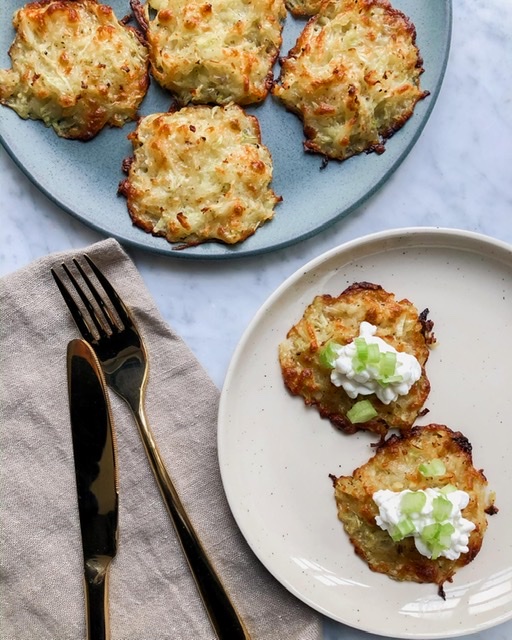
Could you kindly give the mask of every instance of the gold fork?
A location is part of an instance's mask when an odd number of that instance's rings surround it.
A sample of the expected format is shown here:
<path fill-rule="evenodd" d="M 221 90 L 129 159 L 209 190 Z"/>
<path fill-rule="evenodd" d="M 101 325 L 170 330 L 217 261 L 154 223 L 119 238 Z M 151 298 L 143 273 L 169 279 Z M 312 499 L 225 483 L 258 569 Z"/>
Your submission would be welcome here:
<path fill-rule="evenodd" d="M 85 260 L 104 291 L 102 295 L 77 259 L 73 259 L 73 265 L 83 282 L 82 287 L 65 262 L 61 267 L 82 303 L 87 313 L 83 313 L 79 305 L 55 270 L 51 269 L 53 277 L 83 338 L 92 346 L 99 360 L 107 383 L 129 406 L 133 414 L 158 486 L 182 547 L 211 623 L 218 637 L 222 640 L 250 639 L 249 634 L 211 563 L 188 517 L 162 459 L 147 420 L 144 406 L 145 390 L 148 378 L 148 360 L 145 345 L 129 311 L 105 276 L 88 256 L 84 255 Z"/>

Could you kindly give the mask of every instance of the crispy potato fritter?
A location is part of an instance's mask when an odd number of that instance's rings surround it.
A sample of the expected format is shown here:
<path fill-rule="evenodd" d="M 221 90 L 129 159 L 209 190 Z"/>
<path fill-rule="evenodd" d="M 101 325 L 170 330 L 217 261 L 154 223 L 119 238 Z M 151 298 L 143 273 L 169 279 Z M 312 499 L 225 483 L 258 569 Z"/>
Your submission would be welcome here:
<path fill-rule="evenodd" d="M 487 525 L 486 513 L 492 514 L 497 511 L 493 504 L 494 496 L 488 492 L 486 479 L 482 471 L 473 466 L 471 445 L 465 436 L 459 432 L 455 432 L 443 425 L 431 424 L 424 427 L 415 427 L 405 435 L 393 435 L 379 447 L 375 455 L 365 464 L 355 470 L 351 476 L 332 477 L 339 518 L 343 525 L 357 554 L 366 561 L 371 569 L 397 580 L 441 585 L 446 581 L 450 581 L 457 570 L 472 561 L 480 550 Z M 395 543 L 390 535 L 376 524 L 375 519 L 379 512 L 372 496 L 377 491 L 383 489 L 399 492 L 407 489 L 415 491 L 430 488 L 441 488 L 450 484 L 470 495 L 469 505 L 462 511 L 462 516 L 477 525 L 470 534 L 467 554 L 463 552 L 457 560 L 450 560 L 444 557 L 433 560 L 419 553 L 411 536 Z M 419 465 L 437 458 L 444 463 L 445 471 L 442 475 L 426 478 L 419 472 Z"/>
<path fill-rule="evenodd" d="M 429 94 L 420 88 L 422 61 L 415 43 L 416 35 L 414 25 L 400 12 L 394 9 L 387 0 L 329 0 L 322 4 L 318 14 L 309 20 L 294 46 L 283 60 L 280 78 L 273 91 L 289 110 L 297 114 L 303 120 L 306 150 L 322 154 L 327 157 L 342 160 L 365 151 L 383 153 L 385 140 L 402 127 L 412 114 L 416 103 Z"/>
<path fill-rule="evenodd" d="M 324 0 L 286 0 L 286 6 L 292 15 L 299 17 L 310 16 L 316 14 L 319 10 Z"/>
<path fill-rule="evenodd" d="M 149 83 L 147 50 L 136 30 L 117 20 L 112 9 L 93 0 L 43 0 L 27 4 L 16 12 L 13 19 L 16 36 L 9 52 L 12 62 L 12 70 L 0 70 L 0 103 L 12 108 L 23 118 L 41 120 L 61 137 L 84 140 L 92 139 L 105 125 L 120 127 L 136 117 L 137 110 L 147 90 Z"/>
<path fill-rule="evenodd" d="M 165 237 L 170 242 L 182 242 L 184 247 L 211 240 L 218 240 L 228 244 L 240 242 L 255 232 L 260 225 L 273 217 L 275 204 L 281 199 L 269 187 L 272 177 L 272 163 L 269 151 L 262 143 L 257 119 L 244 113 L 241 107 L 234 105 L 212 107 L 204 105 L 184 107 L 174 113 L 154 114 L 141 119 L 137 128 L 130 136 L 134 150 L 134 156 L 128 163 L 128 177 L 119 187 L 119 192 L 126 196 L 129 212 L 135 224 L 148 232 Z"/>
<path fill-rule="evenodd" d="M 140 23 L 144 26 L 150 49 L 152 73 L 159 84 L 173 92 L 181 104 L 226 104 L 233 102 L 244 105 L 262 101 L 268 94 L 273 82 L 272 67 L 278 55 L 282 40 L 281 33 L 286 11 L 283 0 L 255 0 L 251 2 L 243 0 L 150 0 L 143 7 L 138 0 L 132 0 L 132 5 Z M 157 13 L 151 18 L 152 11 Z"/>
<path fill-rule="evenodd" d="M 351 285 L 340 296 L 320 295 L 308 306 L 299 322 L 290 329 L 285 340 L 279 345 L 279 358 L 284 382 L 292 394 L 302 396 L 306 405 L 315 406 L 322 417 L 329 419 L 335 427 L 349 434 L 365 429 L 385 436 L 389 428 L 409 429 L 420 412 L 430 391 L 430 384 L 425 371 L 425 364 L 429 355 L 429 346 L 433 341 L 432 322 L 426 320 L 426 311 L 420 316 L 414 305 L 407 300 L 397 301 L 392 293 L 388 293 L 379 285 L 364 282 Z M 336 387 L 330 380 L 331 369 L 323 364 L 320 358 L 321 348 L 331 341 L 345 346 L 359 335 L 359 327 L 364 320 L 377 327 L 376 336 L 382 338 L 398 351 L 403 351 L 416 357 L 422 368 L 421 378 L 414 384 L 408 394 L 387 405 L 382 403 L 374 393 L 364 397 L 370 400 L 378 415 L 366 422 L 353 424 L 346 414 L 360 398 L 351 399 L 342 387 Z"/>

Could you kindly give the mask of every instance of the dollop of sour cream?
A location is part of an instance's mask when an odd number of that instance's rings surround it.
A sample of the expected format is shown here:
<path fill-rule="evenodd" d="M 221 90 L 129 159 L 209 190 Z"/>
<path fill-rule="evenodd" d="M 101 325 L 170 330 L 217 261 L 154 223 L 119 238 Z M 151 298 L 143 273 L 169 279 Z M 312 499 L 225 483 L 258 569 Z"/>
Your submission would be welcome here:
<path fill-rule="evenodd" d="M 343 388 L 349 397 L 353 399 L 360 395 L 366 395 L 375 394 L 383 404 L 387 404 L 396 401 L 399 396 L 407 395 L 413 385 L 421 376 L 421 365 L 415 357 L 409 354 L 397 351 L 394 347 L 375 335 L 377 328 L 364 320 L 360 325 L 360 336 L 369 344 L 377 344 L 381 353 L 392 352 L 396 354 L 396 364 L 395 373 L 401 380 L 384 385 L 378 380 L 380 374 L 377 366 L 369 364 L 361 371 L 354 371 L 354 359 L 357 352 L 356 345 L 354 341 L 340 347 L 331 372 L 331 381 L 335 386 Z"/>
<path fill-rule="evenodd" d="M 406 515 L 414 525 L 414 531 L 404 537 L 414 537 L 416 549 L 424 556 L 432 559 L 432 554 L 428 546 L 421 538 L 422 531 L 426 526 L 436 523 L 433 513 L 434 509 L 433 504 L 435 498 L 441 495 L 452 503 L 451 513 L 441 524 L 449 523 L 453 526 L 454 530 L 450 537 L 449 545 L 439 554 L 450 560 L 457 560 L 462 553 L 468 553 L 469 533 L 474 530 L 476 525 L 463 517 L 461 512 L 469 504 L 469 495 L 460 489 L 445 494 L 439 489 L 428 488 L 421 492 L 426 495 L 426 501 L 420 512 Z M 379 490 L 373 494 L 373 500 L 379 508 L 379 514 L 375 519 L 377 526 L 391 534 L 393 530 L 404 517 L 401 507 L 402 496 L 410 491 L 395 492 L 388 490 Z"/>

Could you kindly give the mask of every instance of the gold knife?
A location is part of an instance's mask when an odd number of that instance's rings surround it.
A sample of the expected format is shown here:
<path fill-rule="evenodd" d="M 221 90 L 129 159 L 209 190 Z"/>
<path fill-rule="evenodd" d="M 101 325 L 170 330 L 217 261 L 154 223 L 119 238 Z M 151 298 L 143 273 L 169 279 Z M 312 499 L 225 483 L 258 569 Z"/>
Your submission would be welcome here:
<path fill-rule="evenodd" d="M 102 371 L 93 350 L 85 340 L 76 339 L 69 342 L 67 354 L 68 388 L 72 437 L 84 564 L 85 601 L 87 634 L 87 640 L 106 640 L 110 637 L 108 607 L 108 578 L 110 565 L 117 552 L 118 508 L 118 493 L 116 467 L 116 451 L 110 407 Z"/>

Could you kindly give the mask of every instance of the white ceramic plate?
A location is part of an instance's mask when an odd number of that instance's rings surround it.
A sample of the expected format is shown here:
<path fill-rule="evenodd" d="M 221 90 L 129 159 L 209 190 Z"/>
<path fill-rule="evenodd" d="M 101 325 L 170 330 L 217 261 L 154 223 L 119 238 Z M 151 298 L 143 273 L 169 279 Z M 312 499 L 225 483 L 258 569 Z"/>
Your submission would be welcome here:
<path fill-rule="evenodd" d="M 410 229 L 377 234 L 346 244 L 315 259 L 286 281 L 265 303 L 248 328 L 234 354 L 222 393 L 219 414 L 219 456 L 223 481 L 232 512 L 245 538 L 264 565 L 286 588 L 309 605 L 333 619 L 376 634 L 402 638 L 445 638 L 479 631 L 512 618 L 512 503 L 510 496 L 512 389 L 512 247 L 477 234 L 452 230 Z M 376 439 L 370 434 L 344 435 L 284 389 L 277 357 L 277 346 L 316 294 L 338 295 L 351 283 L 363 280 L 378 283 L 401 298 L 408 298 L 421 310 L 429 308 L 438 342 L 427 363 L 432 389 L 426 405 L 431 412 L 417 423 L 440 422 L 462 432 L 472 441 L 475 467 L 484 469 L 491 488 L 496 490 L 499 513 L 490 519 L 482 550 L 475 560 L 456 574 L 452 584 L 445 584 L 446 600 L 439 598 L 436 586 L 396 582 L 372 571 L 355 555 L 337 517 L 329 474 L 347 475 L 373 455 L 369 444 Z"/>
<path fill-rule="evenodd" d="M 256 254 L 280 248 L 311 236 L 349 213 L 382 186 L 410 151 L 424 128 L 436 100 L 444 75 L 450 44 L 452 15 L 451 0 L 394 0 L 394 5 L 411 18 L 417 28 L 417 42 L 424 61 L 425 72 L 422 76 L 422 87 L 430 91 L 430 96 L 418 103 L 412 118 L 388 141 L 384 155 L 360 155 L 342 163 L 332 162 L 321 171 L 322 157 L 303 152 L 302 127 L 298 119 L 270 97 L 262 105 L 247 109 L 260 120 L 263 141 L 271 150 L 274 166 L 273 188 L 284 200 L 276 209 L 275 217 L 244 242 L 231 247 L 220 243 L 207 243 L 178 252 L 164 238 L 156 238 L 133 226 L 127 211 L 125 199 L 116 195 L 118 183 L 125 177 L 121 170 L 122 159 L 133 154 L 127 135 L 136 125 L 131 124 L 119 129 L 106 129 L 88 143 L 60 139 L 40 122 L 22 120 L 9 108 L 0 106 L 0 140 L 21 168 L 37 186 L 62 208 L 97 230 L 122 242 L 178 258 L 222 259 Z M 13 12 L 24 4 L 26 0 L 0 0 L 0 68 L 9 68 L 8 48 L 14 37 L 11 19 Z M 169 110 L 172 97 L 153 82 L 140 110 L 141 115 Z M 288 16 L 285 25 L 282 50 L 283 56 L 291 47 L 305 22 Z M 129 13 L 129 0 L 109 0 L 119 18 Z"/>

